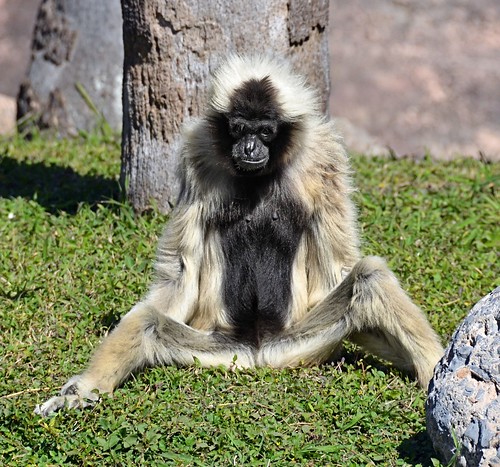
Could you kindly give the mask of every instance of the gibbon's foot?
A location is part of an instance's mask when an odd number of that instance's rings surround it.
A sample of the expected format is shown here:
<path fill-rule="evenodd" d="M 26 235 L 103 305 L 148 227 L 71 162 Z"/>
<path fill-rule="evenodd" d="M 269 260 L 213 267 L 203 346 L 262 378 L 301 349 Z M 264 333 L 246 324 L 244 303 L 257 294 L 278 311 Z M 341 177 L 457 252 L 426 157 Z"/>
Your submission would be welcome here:
<path fill-rule="evenodd" d="M 99 395 L 80 384 L 81 380 L 80 374 L 73 377 L 65 384 L 61 390 L 61 395 L 52 397 L 42 404 L 37 404 L 34 413 L 45 417 L 53 414 L 61 409 L 66 408 L 70 409 L 79 408 L 85 408 L 95 405 L 100 399 Z"/>

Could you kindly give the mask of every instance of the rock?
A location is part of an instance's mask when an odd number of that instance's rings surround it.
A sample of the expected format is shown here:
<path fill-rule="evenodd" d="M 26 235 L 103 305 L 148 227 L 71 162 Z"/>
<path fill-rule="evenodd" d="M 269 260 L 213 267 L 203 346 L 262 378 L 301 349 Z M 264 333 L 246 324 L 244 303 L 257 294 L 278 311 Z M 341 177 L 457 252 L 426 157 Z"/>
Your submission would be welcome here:
<path fill-rule="evenodd" d="M 496 289 L 477 303 L 455 332 L 445 354 L 436 367 L 429 388 L 429 394 L 426 406 L 428 432 L 436 450 L 447 463 L 455 457 L 456 466 L 500 466 L 500 286 Z"/>
<path fill-rule="evenodd" d="M 61 135 L 76 135 L 80 130 L 89 131 L 101 128 L 104 120 L 113 130 L 120 131 L 122 122 L 122 88 L 123 66 L 122 17 L 120 1 L 87 0 L 83 9 L 79 0 L 44 0 L 40 4 L 33 34 L 30 65 L 25 78 L 21 84 L 17 98 L 17 117 L 26 123 L 20 127 L 24 130 L 31 130 L 33 126 L 43 129 L 50 129 Z"/>
<path fill-rule="evenodd" d="M 349 120 L 346 118 L 340 117 L 336 117 L 335 120 L 336 125 L 340 133 L 343 137 L 347 149 L 351 152 L 372 156 L 390 156 L 391 153 L 388 147 L 384 147 L 384 145 L 365 130 L 355 125 Z"/>

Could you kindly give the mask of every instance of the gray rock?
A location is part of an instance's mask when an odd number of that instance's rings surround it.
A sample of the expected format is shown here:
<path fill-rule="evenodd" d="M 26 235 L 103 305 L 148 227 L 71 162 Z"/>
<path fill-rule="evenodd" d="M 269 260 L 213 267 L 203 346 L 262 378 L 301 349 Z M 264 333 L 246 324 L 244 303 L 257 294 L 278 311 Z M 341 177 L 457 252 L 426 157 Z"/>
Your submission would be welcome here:
<path fill-rule="evenodd" d="M 359 153 L 371 156 L 390 156 L 391 152 L 389 148 L 384 146 L 384 145 L 365 130 L 353 124 L 349 119 L 341 117 L 335 117 L 335 123 L 340 132 L 343 137 L 345 145 L 350 152 Z"/>
<path fill-rule="evenodd" d="M 86 0 L 84 9 L 79 0 L 43 0 L 40 4 L 32 40 L 31 60 L 26 78 L 21 84 L 17 101 L 17 117 L 24 120 L 23 130 L 31 130 L 33 125 L 42 129 L 50 128 L 62 135 L 75 135 L 81 130 L 90 131 L 102 125 L 102 117 L 115 130 L 120 131 L 122 123 L 122 92 L 123 58 L 122 23 L 121 7 L 119 0 Z"/>
<path fill-rule="evenodd" d="M 429 394 L 426 406 L 428 432 L 436 450 L 447 463 L 455 457 L 456 465 L 465 466 L 500 466 L 500 286 L 496 289 L 477 303 L 455 332 L 445 354 L 436 367 L 429 388 Z"/>

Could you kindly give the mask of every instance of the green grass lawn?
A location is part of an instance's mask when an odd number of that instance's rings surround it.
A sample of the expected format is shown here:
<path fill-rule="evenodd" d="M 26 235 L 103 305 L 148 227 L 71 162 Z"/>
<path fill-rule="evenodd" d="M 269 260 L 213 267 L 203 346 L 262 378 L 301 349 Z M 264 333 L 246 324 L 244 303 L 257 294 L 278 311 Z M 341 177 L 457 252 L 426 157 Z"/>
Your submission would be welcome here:
<path fill-rule="evenodd" d="M 116 142 L 89 136 L 71 140 L 0 140 L 0 465 L 312 465 L 438 465 L 425 430 L 424 411 L 425 395 L 408 376 L 350 346 L 341 362 L 312 369 L 235 371 L 163 368 L 150 369 L 130 380 L 111 397 L 91 410 L 64 412 L 45 420 L 33 414 L 34 406 L 54 394 L 69 377 L 83 369 L 91 353 L 105 333 L 147 290 L 156 243 L 166 217 L 155 212 L 136 218 L 129 206 L 118 201 L 119 146 Z M 499 283 L 499 188 L 500 166 L 471 160 L 444 162 L 355 158 L 355 164 L 364 253 L 384 256 L 414 300 L 424 309 L 445 343 L 472 305 Z"/>

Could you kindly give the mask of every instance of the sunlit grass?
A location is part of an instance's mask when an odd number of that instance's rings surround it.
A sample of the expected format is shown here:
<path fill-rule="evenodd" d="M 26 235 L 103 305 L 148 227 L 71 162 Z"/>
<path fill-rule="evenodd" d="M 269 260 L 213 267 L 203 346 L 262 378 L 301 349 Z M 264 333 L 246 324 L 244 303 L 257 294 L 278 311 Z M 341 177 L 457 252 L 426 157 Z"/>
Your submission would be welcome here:
<path fill-rule="evenodd" d="M 55 393 L 68 377 L 82 370 L 93 349 L 112 324 L 138 300 L 147 289 L 156 242 L 166 218 L 155 211 L 137 218 L 127 204 L 118 200 L 119 146 L 113 141 L 90 136 L 69 140 L 48 141 L 37 137 L 31 143 L 20 139 L 0 141 L 0 464 L 11 465 L 375 465 L 431 465 L 434 454 L 424 429 L 424 393 L 405 375 L 351 348 L 340 363 L 310 369 L 238 371 L 156 368 L 136 376 L 94 409 L 61 413 L 47 420 L 32 414 L 35 404 Z M 466 159 L 450 162 L 371 159 L 354 157 L 364 252 L 385 256 L 412 297 L 421 305 L 445 342 L 472 305 L 499 283 L 498 228 L 500 167 Z"/>

